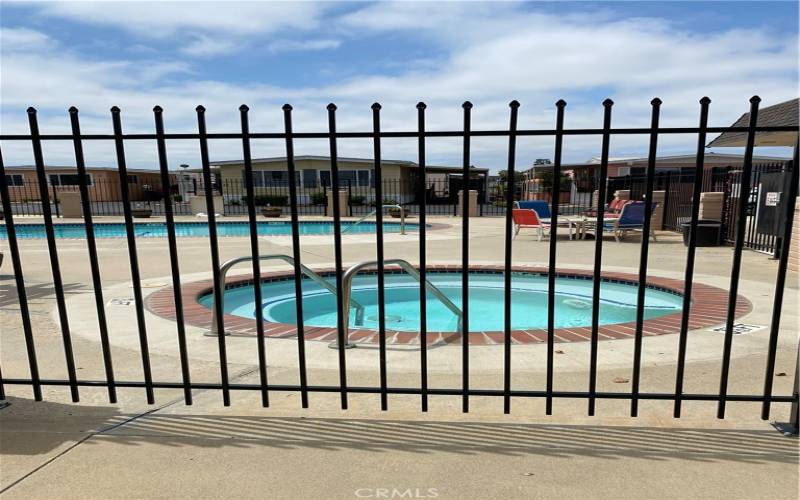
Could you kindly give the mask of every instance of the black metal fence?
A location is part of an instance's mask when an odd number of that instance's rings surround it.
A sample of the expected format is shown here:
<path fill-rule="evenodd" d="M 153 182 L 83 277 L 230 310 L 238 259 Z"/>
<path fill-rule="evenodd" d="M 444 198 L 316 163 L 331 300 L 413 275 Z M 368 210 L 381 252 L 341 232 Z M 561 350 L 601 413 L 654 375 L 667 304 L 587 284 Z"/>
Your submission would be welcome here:
<path fill-rule="evenodd" d="M 765 131 L 796 131 L 791 127 L 757 127 L 759 97 L 750 99 L 750 121 L 747 127 L 708 127 L 709 98 L 701 99 L 699 127 L 659 127 L 661 100 L 653 99 L 651 125 L 643 128 L 612 128 L 612 100 L 605 100 L 602 128 L 564 129 L 565 101 L 557 102 L 554 129 L 517 129 L 519 102 L 510 102 L 509 128 L 501 130 L 472 130 L 471 103 L 463 103 L 463 129 L 452 131 L 428 131 L 425 125 L 426 105 L 417 104 L 417 130 L 382 132 L 380 124 L 380 104 L 372 105 L 373 130 L 364 132 L 337 132 L 335 104 L 328 105 L 328 132 L 296 133 L 292 126 L 292 107 L 283 106 L 285 131 L 265 133 L 250 132 L 247 106 L 240 107 L 241 131 L 226 133 L 207 133 L 204 107 L 197 107 L 198 133 L 165 134 L 161 107 L 154 108 L 155 133 L 122 134 L 121 110 L 111 108 L 113 134 L 81 134 L 77 109 L 70 108 L 72 134 L 40 134 L 36 110 L 28 109 L 30 134 L 0 136 L 1 141 L 23 141 L 32 145 L 68 375 L 67 379 L 42 379 L 39 375 L 35 343 L 8 185 L 0 153 L 0 192 L 6 217 L 6 228 L 27 351 L 30 376 L 0 379 L 0 397 L 4 397 L 4 385 L 30 385 L 35 399 L 42 400 L 41 385 L 69 386 L 73 401 L 78 401 L 80 387 L 107 387 L 109 400 L 114 403 L 118 387 L 144 389 L 148 403 L 154 403 L 154 388 L 183 389 L 187 405 L 192 401 L 192 389 L 220 389 L 224 406 L 230 404 L 230 391 L 258 391 L 267 407 L 272 391 L 300 392 L 302 406 L 307 408 L 309 392 L 338 392 L 343 410 L 347 408 L 349 393 L 379 393 L 381 409 L 387 409 L 390 394 L 419 394 L 421 409 L 426 412 L 430 396 L 460 395 L 464 413 L 469 410 L 472 397 L 501 397 L 507 414 L 514 398 L 544 398 L 547 414 L 552 414 L 554 398 L 585 398 L 592 416 L 598 399 L 629 399 L 631 415 L 636 417 L 640 400 L 665 400 L 674 402 L 674 417 L 680 417 L 683 400 L 716 401 L 718 418 L 724 418 L 729 401 L 761 402 L 763 419 L 769 418 L 772 403 L 797 403 L 797 394 L 774 395 L 772 388 L 799 169 L 793 168 L 786 212 L 786 225 L 777 273 L 763 390 L 756 394 L 729 394 L 728 385 L 739 280 L 746 235 L 746 205 L 738 204 L 721 369 L 717 393 L 685 393 L 684 379 L 695 256 L 697 219 L 703 183 L 704 148 L 708 133 L 745 132 L 747 144 L 739 190 L 750 192 L 756 132 Z M 191 381 L 182 306 L 173 206 L 166 147 L 167 139 L 193 139 L 199 142 L 205 186 L 213 184 L 208 155 L 209 140 L 241 139 L 244 165 L 246 202 L 242 205 L 249 219 L 253 274 L 260 277 L 256 214 L 250 139 L 270 139 L 284 142 L 290 179 L 295 176 L 294 143 L 306 139 L 328 139 L 330 154 L 331 184 L 334 191 L 341 187 L 338 165 L 338 142 L 350 138 L 371 138 L 374 146 L 375 199 L 385 199 L 381 170 L 381 144 L 383 138 L 411 137 L 417 140 L 420 180 L 426 177 L 426 140 L 430 137 L 453 137 L 462 139 L 463 177 L 470 176 L 471 138 L 492 136 L 508 139 L 508 179 L 505 190 L 504 293 L 503 389 L 474 388 L 470 381 L 469 232 L 469 199 L 465 201 L 462 223 L 461 262 L 463 328 L 461 332 L 461 387 L 435 388 L 428 386 L 428 334 L 425 320 L 420 322 L 420 386 L 389 386 L 387 378 L 387 345 L 383 274 L 383 213 L 376 212 L 378 293 L 379 385 L 350 386 L 346 364 L 343 313 L 341 208 L 333 203 L 335 280 L 336 284 L 339 385 L 309 385 L 306 374 L 305 327 L 303 323 L 299 237 L 299 189 L 293 183 L 288 186 L 292 232 L 296 305 L 299 385 L 276 385 L 268 382 L 263 316 L 256 315 L 260 384 L 230 383 L 225 335 L 218 335 L 220 382 Z M 643 237 L 640 246 L 639 277 L 630 393 L 597 391 L 600 291 L 603 238 L 594 239 L 592 314 L 588 385 L 585 391 L 563 391 L 554 389 L 555 282 L 561 185 L 556 181 L 551 188 L 552 234 L 549 243 L 546 385 L 537 391 L 511 388 L 512 330 L 511 326 L 512 218 L 517 140 L 522 137 L 545 136 L 554 137 L 553 178 L 560 179 L 563 137 L 570 135 L 596 135 L 602 140 L 598 198 L 607 199 L 606 184 L 611 136 L 635 134 L 649 136 L 648 166 L 644 188 L 645 214 L 650 212 L 656 177 L 657 138 L 667 134 L 691 134 L 697 136 L 697 174 L 692 184 L 689 243 L 685 270 L 683 307 L 678 337 L 677 371 L 674 392 L 658 393 L 640 391 L 645 289 L 650 239 Z M 127 184 L 120 185 L 143 370 L 143 380 L 117 380 L 114 373 L 93 226 L 92 209 L 85 173 L 83 146 L 84 141 L 114 141 L 120 180 L 127 177 L 125 142 L 156 140 L 161 176 L 176 313 L 177 341 L 181 357 L 182 379 L 175 381 L 153 381 L 131 201 Z M 42 147 L 42 140 L 71 141 L 74 146 L 94 289 L 105 370 L 103 381 L 77 378 L 49 192 L 46 181 Z M 213 190 L 204 191 L 207 209 L 217 331 L 225 332 L 221 300 L 223 288 L 219 275 L 220 264 Z M 426 215 L 436 203 L 428 203 L 425 183 L 418 181 L 420 302 L 421 317 L 425 319 Z M 597 211 L 595 223 L 602 227 L 604 216 L 602 203 Z M 255 301 L 261 304 L 260 287 L 254 287 Z M 644 234 L 649 232 L 651 218 L 645 217 Z"/>
<path fill-rule="evenodd" d="M 694 169 L 690 172 L 657 172 L 653 181 L 653 191 L 664 191 L 664 195 L 661 222 L 664 229 L 681 232 L 685 224 L 691 222 L 693 199 L 693 189 L 696 177 Z M 710 192 L 723 193 L 722 212 L 718 220 L 722 225 L 722 243 L 736 243 L 736 223 L 739 212 L 737 207 L 742 197 L 739 193 L 742 173 L 741 168 L 725 167 L 709 169 L 703 172 L 700 178 L 702 193 Z M 753 162 L 749 194 L 744 196 L 746 205 L 746 231 L 744 243 L 745 248 L 774 254 L 777 249 L 778 238 L 773 234 L 766 234 L 758 231 L 756 214 L 761 190 L 761 174 L 773 172 L 789 172 L 789 162 Z M 627 176 L 611 177 L 607 181 L 606 201 L 611 201 L 616 190 L 630 190 L 630 199 L 641 200 L 645 196 L 648 176 L 638 175 Z"/>
<path fill-rule="evenodd" d="M 161 187 L 151 183 L 127 182 L 131 200 L 136 208 L 149 210 L 153 216 L 164 216 L 166 212 L 164 204 L 170 202 L 173 215 L 193 215 L 189 198 L 205 195 L 204 180 L 194 178 L 187 181 L 170 180 L 170 198 L 164 198 Z M 428 215 L 458 215 L 458 194 L 461 188 L 460 178 L 426 178 L 425 202 Z M 90 207 L 94 216 L 121 216 L 125 213 L 121 202 L 122 190 L 118 180 L 89 178 L 87 185 Z M 420 210 L 418 180 L 384 179 L 381 183 L 384 204 L 401 205 L 408 214 L 418 214 Z M 26 179 L 22 182 L 14 181 L 9 183 L 10 206 L 14 215 L 43 215 L 39 182 Z M 212 180 L 211 191 L 222 198 L 223 216 L 247 215 L 247 187 L 244 180 L 226 178 L 221 180 Z M 311 186 L 298 181 L 295 186 L 297 197 L 297 210 L 300 215 L 328 215 L 328 197 L 332 191 L 330 185 L 322 184 Z M 361 216 L 371 213 L 377 205 L 375 183 L 363 184 L 346 181 L 341 183 L 341 189 L 347 190 L 348 210 L 345 216 Z M 287 214 L 290 210 L 288 181 L 259 182 L 254 188 L 254 201 L 256 208 L 279 207 Z M 506 184 L 496 183 L 486 185 L 480 181 L 477 200 L 479 216 L 504 216 Z M 61 199 L 65 193 L 80 193 L 79 183 L 54 185 L 48 181 L 46 185 L 49 194 L 50 210 L 57 217 L 61 217 Z M 562 205 L 562 214 L 577 214 L 591 208 L 591 192 L 580 193 L 570 189 L 573 193 L 569 202 Z M 518 182 L 515 188 L 515 199 L 521 199 L 524 182 Z"/>

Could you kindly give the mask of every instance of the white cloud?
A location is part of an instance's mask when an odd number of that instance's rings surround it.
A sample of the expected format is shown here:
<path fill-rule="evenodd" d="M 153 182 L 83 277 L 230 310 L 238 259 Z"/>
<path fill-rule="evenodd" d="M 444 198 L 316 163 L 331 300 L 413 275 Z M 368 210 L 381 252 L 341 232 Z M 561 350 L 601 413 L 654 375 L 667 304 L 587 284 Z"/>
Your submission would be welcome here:
<path fill-rule="evenodd" d="M 42 15 L 70 20 L 74 22 L 113 27 L 146 39 L 170 39 L 181 45 L 179 50 L 184 56 L 207 57 L 229 53 L 245 46 L 256 37 L 272 36 L 282 32 L 304 32 L 318 27 L 326 5 L 309 2 L 274 2 L 244 1 L 224 2 L 174 0 L 161 2 L 137 1 L 87 1 L 45 2 L 38 4 Z"/>
<path fill-rule="evenodd" d="M 712 97 L 711 124 L 728 125 L 747 109 L 749 96 L 759 94 L 767 105 L 797 97 L 798 38 L 759 29 L 697 34 L 686 32 L 661 19 L 622 19 L 599 12 L 589 16 L 560 16 L 520 11 L 514 4 L 370 4 L 339 19 L 340 34 L 354 40 L 363 35 L 424 38 L 437 64 L 393 66 L 391 76 L 357 71 L 352 79 L 316 84 L 299 81 L 293 86 L 226 82 L 223 75 L 216 80 L 178 79 L 192 67 L 182 62 L 98 61 L 55 49 L 49 44 L 17 44 L 27 49 L 3 54 L 2 69 L 3 130 L 26 131 L 25 106 L 38 106 L 42 112 L 42 129 L 56 134 L 68 130 L 65 108 L 74 104 L 80 108 L 85 131 L 109 132 L 109 106 L 122 106 L 127 131 L 152 131 L 152 105 L 163 105 L 168 131 L 196 131 L 195 105 L 206 105 L 210 131 L 238 131 L 238 106 L 245 102 L 251 107 L 252 130 L 281 131 L 281 105 L 287 101 L 294 105 L 296 131 L 326 131 L 325 104 L 336 101 L 340 130 L 371 130 L 370 103 L 381 101 L 384 130 L 415 129 L 417 101 L 428 102 L 428 129 L 455 130 L 461 128 L 461 101 L 473 100 L 473 129 L 507 128 L 509 100 L 521 101 L 520 127 L 553 128 L 556 99 L 567 99 L 566 127 L 598 127 L 601 122 L 603 97 L 613 98 L 615 126 L 643 126 L 649 124 L 650 100 L 657 95 L 662 99 L 662 126 L 695 126 L 701 96 Z M 475 140 L 474 162 L 494 168 L 505 168 L 505 140 Z M 599 139 L 570 137 L 565 143 L 565 161 L 582 161 L 598 154 Z M 519 141 L 519 166 L 538 158 L 552 156 L 552 138 L 537 140 L 528 138 Z M 459 164 L 460 153 L 458 140 L 430 140 L 430 162 Z M 624 136 L 612 140 L 612 154 L 619 156 L 646 152 L 646 137 Z M 282 50 L 320 50 L 336 48 L 332 39 L 302 39 L 296 42 L 270 42 Z M 224 35 L 199 33 L 193 38 L 198 56 L 214 53 L 215 45 L 232 39 Z M 196 143 L 178 140 L 171 146 L 170 159 L 196 164 Z M 694 137 L 661 137 L 660 152 L 693 152 Z M 386 141 L 384 156 L 415 159 L 414 141 Z M 218 144 L 211 149 L 214 160 L 241 155 L 240 145 L 233 141 Z M 341 154 L 370 156 L 369 141 L 342 141 Z M 263 156 L 284 154 L 281 141 L 262 141 L 257 148 Z M 298 143 L 298 153 L 327 153 L 325 141 Z M 131 165 L 150 166 L 151 155 L 130 147 Z M 53 146 L 49 154 L 70 162 L 71 151 Z M 20 147 L 22 162 L 29 162 L 29 147 Z M 6 162 L 16 161 L 4 143 Z M 31 31 L 26 39 L 34 41 L 41 38 Z M 41 78 L 41 68 L 48 68 L 48 78 Z"/>
<path fill-rule="evenodd" d="M 199 35 L 190 43 L 181 47 L 180 52 L 190 56 L 205 57 L 209 57 L 227 53 L 234 51 L 240 45 L 232 41 L 213 38 L 203 35 Z"/>
<path fill-rule="evenodd" d="M 41 32 L 25 28 L 15 28 L 5 27 L 0 29 L 0 49 L 4 52 L 21 51 L 40 50 L 52 48 L 55 43 L 50 37 Z"/>
<path fill-rule="evenodd" d="M 270 52 L 275 53 L 306 51 L 314 51 L 336 49 L 342 44 L 339 40 L 325 39 L 320 39 L 318 40 L 280 40 L 270 43 L 267 48 Z"/>
<path fill-rule="evenodd" d="M 144 37 L 155 38 L 172 35 L 181 30 L 218 33 L 229 35 L 238 34 L 259 34 L 275 32 L 281 29 L 309 29 L 317 26 L 324 6 L 309 2 L 261 2 L 253 1 L 225 2 L 173 0 L 162 2 L 132 1 L 110 2 L 85 2 L 65 1 L 40 4 L 43 14 L 72 20 L 78 22 L 117 27 Z"/>

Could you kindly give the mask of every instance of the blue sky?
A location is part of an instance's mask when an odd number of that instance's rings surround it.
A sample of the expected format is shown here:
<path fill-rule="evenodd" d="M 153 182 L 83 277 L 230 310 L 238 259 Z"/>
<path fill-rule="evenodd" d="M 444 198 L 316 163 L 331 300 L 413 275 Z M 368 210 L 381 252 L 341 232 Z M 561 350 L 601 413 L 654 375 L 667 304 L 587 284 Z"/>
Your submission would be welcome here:
<path fill-rule="evenodd" d="M 427 101 L 429 129 L 460 127 L 460 103 L 468 99 L 475 103 L 473 129 L 507 127 L 509 100 L 521 101 L 521 127 L 552 127 L 554 101 L 567 99 L 567 126 L 600 126 L 603 98 L 615 99 L 614 123 L 623 127 L 648 124 L 651 98 L 662 98 L 663 125 L 696 125 L 699 97 L 712 97 L 712 125 L 727 125 L 747 109 L 747 98 L 758 93 L 768 105 L 798 96 L 798 8 L 796 2 L 536 2 L 524 3 L 432 2 L 343 3 L 193 2 L 3 2 L 0 13 L 0 125 L 5 133 L 27 131 L 26 107 L 39 108 L 44 133 L 68 131 L 67 107 L 80 107 L 84 131 L 109 132 L 109 107 L 121 106 L 127 131 L 152 131 L 152 106 L 163 105 L 169 131 L 195 130 L 194 106 L 205 104 L 211 131 L 236 131 L 240 103 L 251 106 L 253 129 L 271 131 L 282 127 L 280 106 L 287 101 L 294 105 L 297 130 L 325 130 L 325 104 L 338 103 L 341 130 L 369 130 L 371 102 L 381 101 L 386 129 L 414 128 L 416 101 Z M 505 140 L 475 140 L 474 162 L 495 170 L 505 165 Z M 599 142 L 594 138 L 572 138 L 564 145 L 566 161 L 584 161 L 599 153 Z M 536 158 L 552 156 L 552 139 L 527 139 L 520 144 L 518 165 L 523 168 Z M 460 164 L 458 141 L 437 140 L 428 145 L 432 162 Z M 625 137 L 612 143 L 612 156 L 644 155 L 647 138 Z M 198 164 L 196 143 L 177 141 L 169 145 L 171 162 Z M 129 145 L 131 166 L 154 167 L 155 148 L 148 144 Z M 665 137 L 660 146 L 661 154 L 690 153 L 694 147 L 693 137 Z M 28 145 L 2 143 L 6 164 L 31 163 Z M 67 144 L 46 144 L 46 162 L 66 165 L 74 161 Z M 242 153 L 235 140 L 212 143 L 212 159 L 233 159 Z M 89 164 L 113 164 L 111 145 L 93 144 L 87 148 Z M 415 148 L 409 140 L 387 143 L 384 155 L 414 160 Z M 368 141 L 351 141 L 339 147 L 342 155 L 369 157 L 371 150 Z M 260 156 L 282 155 L 282 143 L 262 140 L 253 149 Z M 326 154 L 325 141 L 298 144 L 298 153 Z"/>

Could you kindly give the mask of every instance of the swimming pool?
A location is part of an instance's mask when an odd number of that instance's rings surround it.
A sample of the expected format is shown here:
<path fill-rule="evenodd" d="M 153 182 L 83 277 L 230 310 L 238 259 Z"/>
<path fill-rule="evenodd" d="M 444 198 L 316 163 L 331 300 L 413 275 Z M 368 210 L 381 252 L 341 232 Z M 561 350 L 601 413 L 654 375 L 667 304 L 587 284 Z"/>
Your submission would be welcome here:
<path fill-rule="evenodd" d="M 175 222 L 175 235 L 181 237 L 205 237 L 210 234 L 207 222 Z M 158 238 L 167 236 L 167 227 L 165 222 L 149 222 L 145 223 L 134 223 L 134 231 L 137 238 Z M 238 222 L 219 221 L 217 225 L 217 235 L 223 237 L 250 236 L 249 223 L 244 221 Z M 261 221 L 258 224 L 258 235 L 263 236 L 292 235 L 292 230 L 290 221 L 269 222 Z M 126 236 L 125 224 L 121 223 L 95 223 L 93 226 L 96 238 L 122 238 Z M 333 234 L 333 223 L 326 221 L 300 221 L 299 226 L 300 235 L 316 235 Z M 54 224 L 55 238 L 85 238 L 86 234 L 84 224 Z M 32 239 L 46 237 L 44 224 L 15 224 L 17 238 Z M 375 222 L 362 222 L 358 224 L 342 221 L 342 229 L 348 228 L 347 233 L 374 233 L 377 226 Z M 383 222 L 384 232 L 400 232 L 400 224 L 394 222 Z M 7 233 L 5 225 L 0 225 L 0 239 L 7 239 Z M 418 228 L 418 224 L 406 223 L 406 229 L 412 231 Z"/>
<path fill-rule="evenodd" d="M 504 330 L 503 274 L 499 272 L 476 272 L 469 273 L 470 311 L 469 331 L 476 334 Z M 531 272 L 515 272 L 512 278 L 512 330 L 547 329 L 547 274 Z M 420 330 L 419 284 L 410 275 L 388 272 L 385 279 L 386 329 L 399 332 L 416 332 Z M 555 328 L 560 329 L 591 326 L 592 282 L 587 275 L 558 276 L 556 280 Z M 601 283 L 599 325 L 630 323 L 636 320 L 637 285 L 631 281 L 605 280 Z M 265 321 L 286 324 L 297 324 L 294 285 L 290 279 L 267 280 L 261 284 L 264 301 L 260 309 Z M 315 327 L 336 327 L 336 296 L 312 281 L 303 280 L 304 325 Z M 353 282 L 352 298 L 364 307 L 363 323 L 356 324 L 356 314 L 350 314 L 350 327 L 371 330 L 378 329 L 377 276 L 373 273 L 356 276 Z M 648 320 L 681 312 L 683 296 L 673 290 L 650 286 L 646 289 L 644 318 Z M 253 284 L 228 288 L 225 293 L 225 312 L 230 315 L 253 319 L 257 310 L 253 298 Z M 427 329 L 432 332 L 458 332 L 458 318 L 429 292 L 427 299 Z M 428 272 L 428 279 L 460 308 L 461 304 L 461 274 L 454 272 Z M 199 297 L 198 302 L 209 309 L 213 306 L 211 293 Z"/>

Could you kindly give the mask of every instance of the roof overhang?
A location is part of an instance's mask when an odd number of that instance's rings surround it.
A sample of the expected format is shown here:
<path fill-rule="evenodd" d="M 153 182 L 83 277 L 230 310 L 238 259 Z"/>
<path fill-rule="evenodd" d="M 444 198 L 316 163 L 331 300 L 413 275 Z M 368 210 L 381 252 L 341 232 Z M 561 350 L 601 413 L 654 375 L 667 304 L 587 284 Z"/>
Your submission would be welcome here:
<path fill-rule="evenodd" d="M 764 147 L 794 147 L 798 140 L 798 127 L 800 127 L 800 99 L 794 99 L 760 109 L 758 113 L 757 127 L 794 127 L 794 131 L 778 132 L 756 132 L 754 145 Z M 709 143 L 706 147 L 746 147 L 748 134 L 744 132 L 724 132 Z M 750 121 L 750 112 L 744 114 L 730 126 L 739 128 L 748 126 Z"/>

